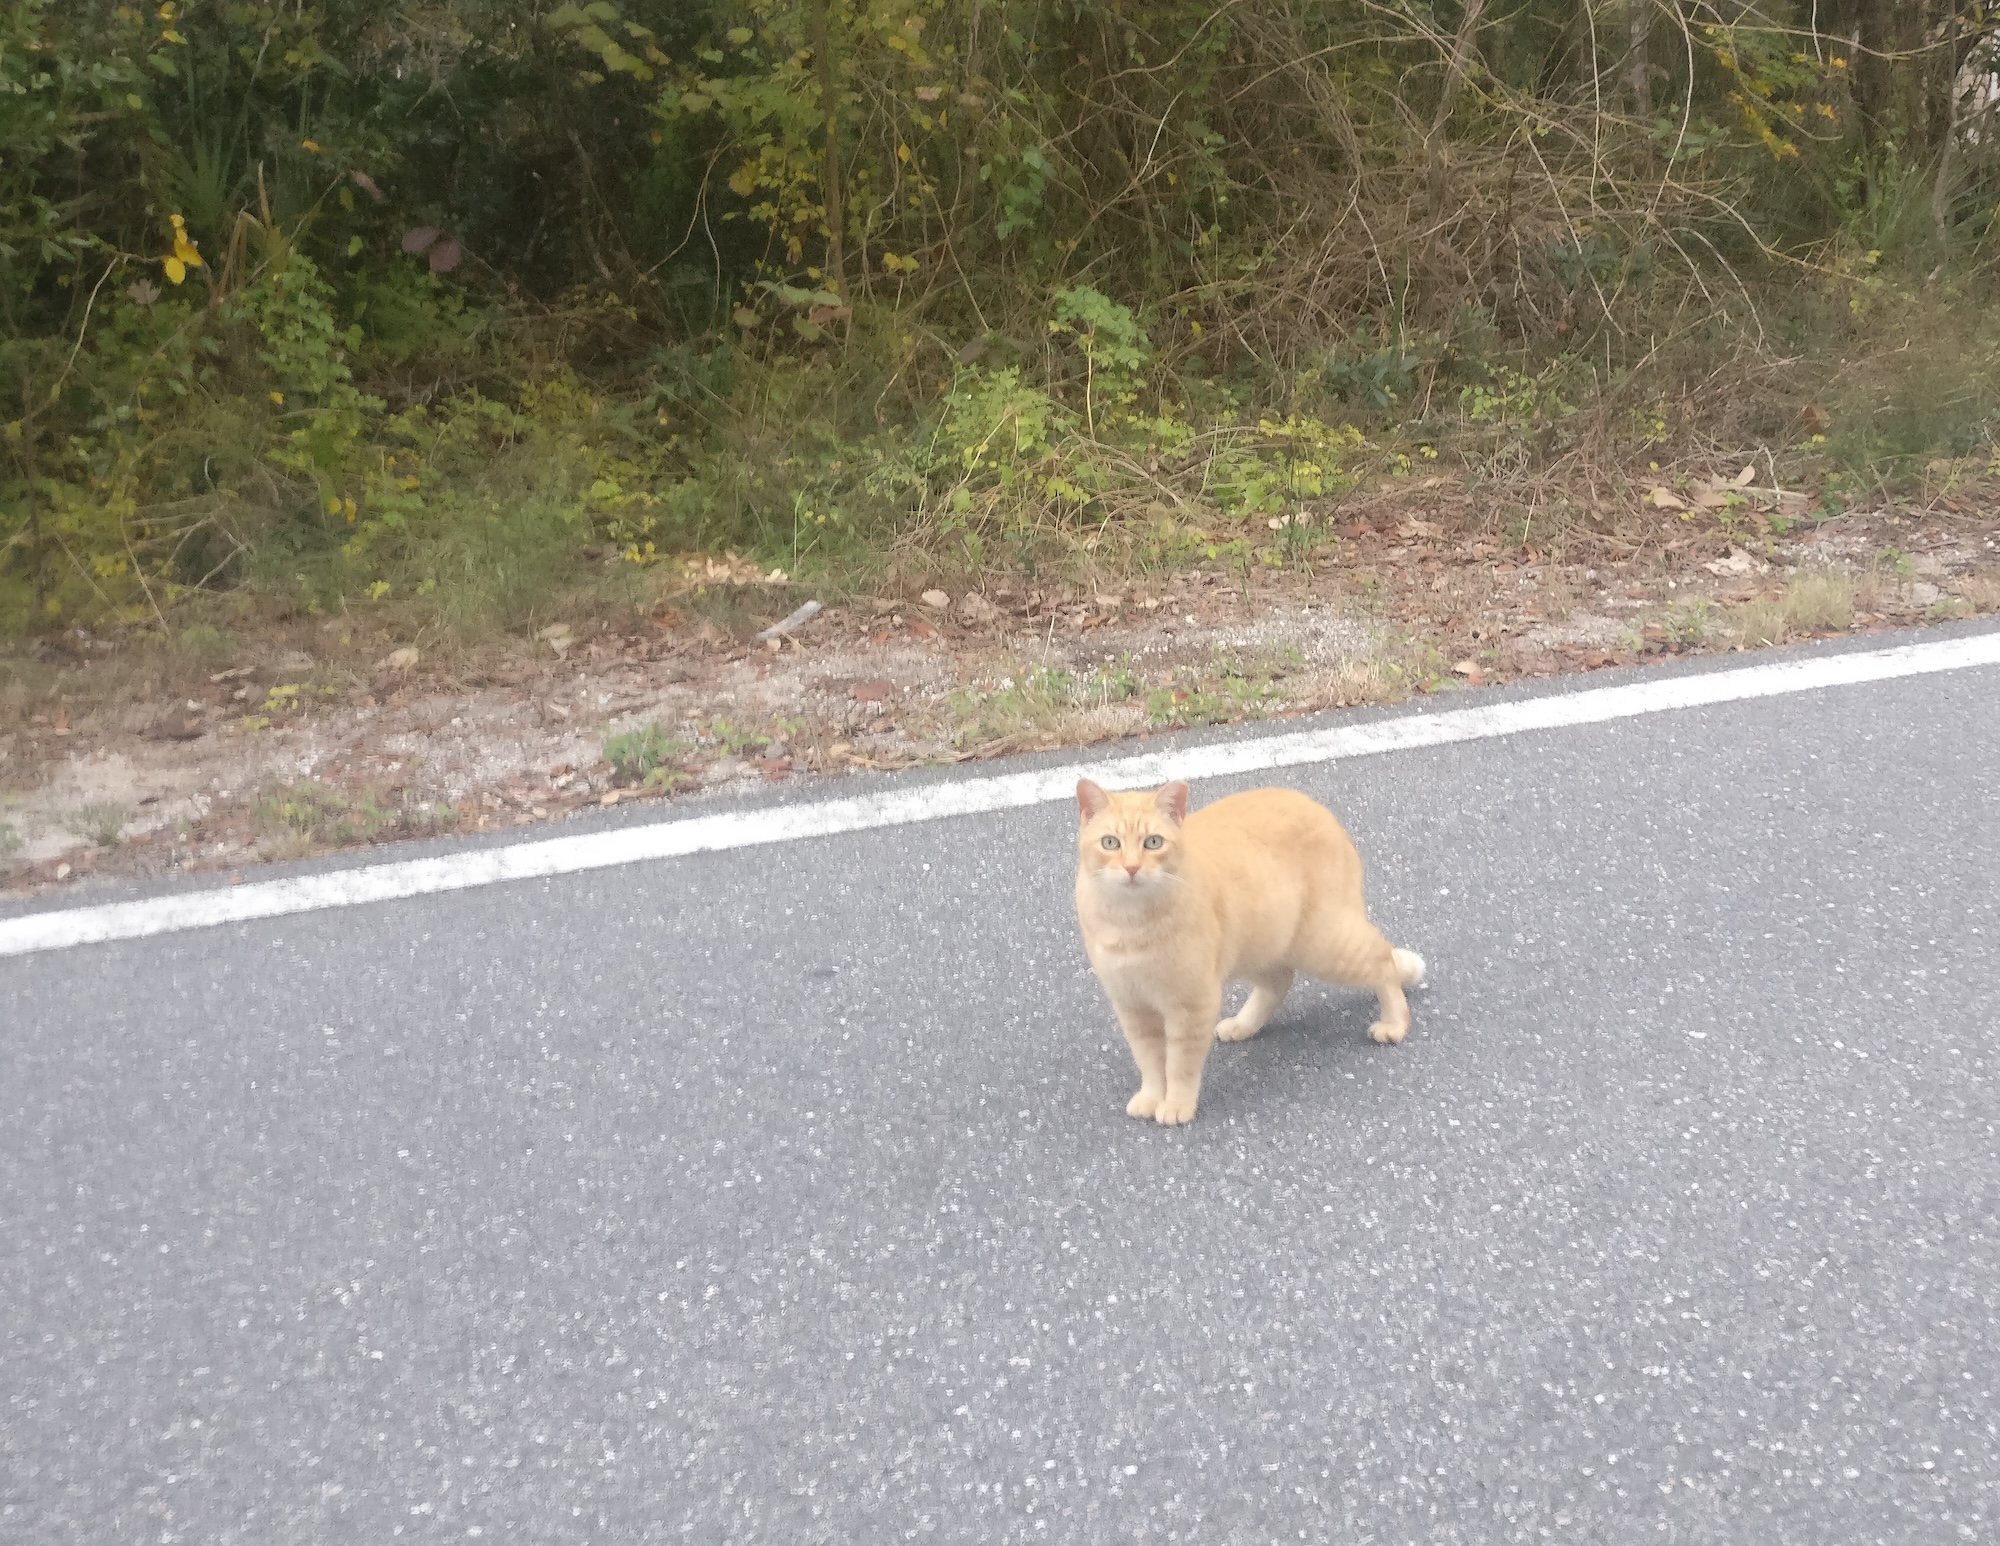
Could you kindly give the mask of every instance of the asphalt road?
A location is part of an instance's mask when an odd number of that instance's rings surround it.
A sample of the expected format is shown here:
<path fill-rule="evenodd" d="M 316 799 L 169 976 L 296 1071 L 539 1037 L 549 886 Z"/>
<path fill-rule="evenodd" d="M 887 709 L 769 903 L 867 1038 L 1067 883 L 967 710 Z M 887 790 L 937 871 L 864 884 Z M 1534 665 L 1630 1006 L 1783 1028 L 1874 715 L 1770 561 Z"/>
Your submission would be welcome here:
<path fill-rule="evenodd" d="M 1403 1047 L 1369 1044 L 1370 997 L 1306 986 L 1257 1041 L 1216 1051 L 1194 1127 L 1165 1131 L 1122 1115 L 1135 1077 L 1074 936 L 1069 809 L 1046 807 L 0 960 L 0 1543 L 68 1543 L 1149 1541 L 1905 1543 L 2000 1540 L 2000 675 L 1983 669 L 1298 769 L 1282 776 L 1340 812 L 1369 861 L 1375 915 L 1432 967 Z"/>

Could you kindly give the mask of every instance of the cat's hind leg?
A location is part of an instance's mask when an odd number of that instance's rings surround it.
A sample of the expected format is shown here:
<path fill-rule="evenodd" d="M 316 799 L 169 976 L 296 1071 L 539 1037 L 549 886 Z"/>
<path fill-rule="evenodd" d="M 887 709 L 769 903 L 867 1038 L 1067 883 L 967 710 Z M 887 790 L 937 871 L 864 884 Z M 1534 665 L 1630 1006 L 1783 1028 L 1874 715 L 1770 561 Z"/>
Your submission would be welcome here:
<path fill-rule="evenodd" d="M 1234 1015 L 1221 1021 L 1215 1028 L 1215 1036 L 1218 1041 L 1235 1042 L 1246 1040 L 1258 1034 L 1283 1001 L 1294 980 L 1294 973 L 1289 969 L 1279 969 L 1253 980 L 1253 990 L 1242 1008 Z"/>
<path fill-rule="evenodd" d="M 1403 988 L 1421 980 L 1424 969 L 1423 959 L 1414 952 L 1395 949 L 1372 923 L 1363 918 L 1343 919 L 1319 931 L 1319 936 L 1308 943 L 1297 964 L 1314 976 L 1337 984 L 1375 989 L 1379 1003 L 1379 1016 L 1368 1033 L 1377 1043 L 1396 1044 L 1402 1042 L 1410 1026 L 1410 1012 Z"/>

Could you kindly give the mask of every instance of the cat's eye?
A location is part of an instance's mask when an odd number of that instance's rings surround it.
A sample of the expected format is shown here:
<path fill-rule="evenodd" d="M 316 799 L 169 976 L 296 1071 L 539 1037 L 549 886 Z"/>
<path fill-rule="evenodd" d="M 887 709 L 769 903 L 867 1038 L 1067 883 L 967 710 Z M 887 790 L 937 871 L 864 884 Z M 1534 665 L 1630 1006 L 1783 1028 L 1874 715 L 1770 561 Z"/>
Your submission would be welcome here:
<path fill-rule="evenodd" d="M 1113 835 L 1106 835 L 1101 840 L 1101 846 L 1106 850 L 1117 850 L 1121 846 L 1119 838 Z"/>
<path fill-rule="evenodd" d="M 1143 847 L 1148 850 L 1158 850 L 1164 847 L 1164 840 L 1162 836 L 1156 834 L 1147 836 L 1144 840 Z"/>

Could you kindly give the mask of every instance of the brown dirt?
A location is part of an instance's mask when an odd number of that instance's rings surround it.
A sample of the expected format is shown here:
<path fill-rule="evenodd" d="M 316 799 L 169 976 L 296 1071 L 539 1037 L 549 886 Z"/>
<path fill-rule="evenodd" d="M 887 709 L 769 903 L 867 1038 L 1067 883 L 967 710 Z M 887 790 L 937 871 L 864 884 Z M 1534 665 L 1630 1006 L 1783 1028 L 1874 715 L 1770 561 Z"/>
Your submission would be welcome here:
<path fill-rule="evenodd" d="M 932 606 L 913 594 L 832 606 L 777 649 L 748 636 L 801 598 L 775 588 L 734 589 L 721 609 L 687 598 L 629 626 L 583 625 L 440 662 L 372 647 L 345 618 L 245 635 L 232 658 L 198 669 L 145 641 L 65 635 L 0 663 L 0 867 L 10 891 L 239 864 L 441 830 L 480 831 L 553 820 L 588 806 L 736 788 L 852 767 L 895 768 L 1105 739 L 1178 724 L 1278 715 L 1436 690 L 2000 610 L 2000 520 L 1968 501 L 1853 513 L 1790 533 L 1753 499 L 1730 519 L 1662 514 L 1656 540 L 1572 539 L 1561 556 L 1499 539 L 1460 492 L 1409 490 L 1323 528 L 1312 564 L 1282 569 L 1196 570 L 1121 588 L 998 586 Z M 620 781 L 601 755 L 607 738 L 651 723 L 677 741 L 651 790 Z M 1789 603 L 1811 575 L 1838 577 L 1837 615 Z"/>

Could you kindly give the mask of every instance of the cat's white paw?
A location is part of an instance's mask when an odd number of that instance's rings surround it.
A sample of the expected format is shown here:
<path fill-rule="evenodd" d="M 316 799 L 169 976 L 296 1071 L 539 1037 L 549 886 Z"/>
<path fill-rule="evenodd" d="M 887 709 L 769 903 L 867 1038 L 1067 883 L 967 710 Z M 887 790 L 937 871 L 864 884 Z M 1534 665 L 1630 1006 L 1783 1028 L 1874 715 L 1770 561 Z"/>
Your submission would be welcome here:
<path fill-rule="evenodd" d="M 1400 1026 L 1379 1020 L 1369 1027 L 1369 1035 L 1377 1043 L 1390 1045 L 1399 1044 L 1407 1034 L 1408 1026 L 1407 1022 Z"/>
<path fill-rule="evenodd" d="M 1162 1099 L 1161 1094 L 1143 1089 L 1131 1098 L 1126 1109 L 1129 1116 L 1145 1120 L 1153 1119 Z"/>
<path fill-rule="evenodd" d="M 1161 1125 L 1183 1125 L 1193 1121 L 1196 1109 L 1196 1101 L 1190 1098 L 1169 1096 L 1160 1100 L 1153 1119 Z"/>
<path fill-rule="evenodd" d="M 1419 986 L 1426 979 L 1426 965 L 1424 959 L 1417 951 L 1396 947 L 1392 953 L 1403 987 Z"/>
<path fill-rule="evenodd" d="M 1246 1024 L 1241 1015 L 1226 1018 L 1217 1024 L 1214 1034 L 1217 1041 L 1230 1042 L 1238 1042 L 1252 1038 L 1261 1030 L 1261 1026 Z"/>

